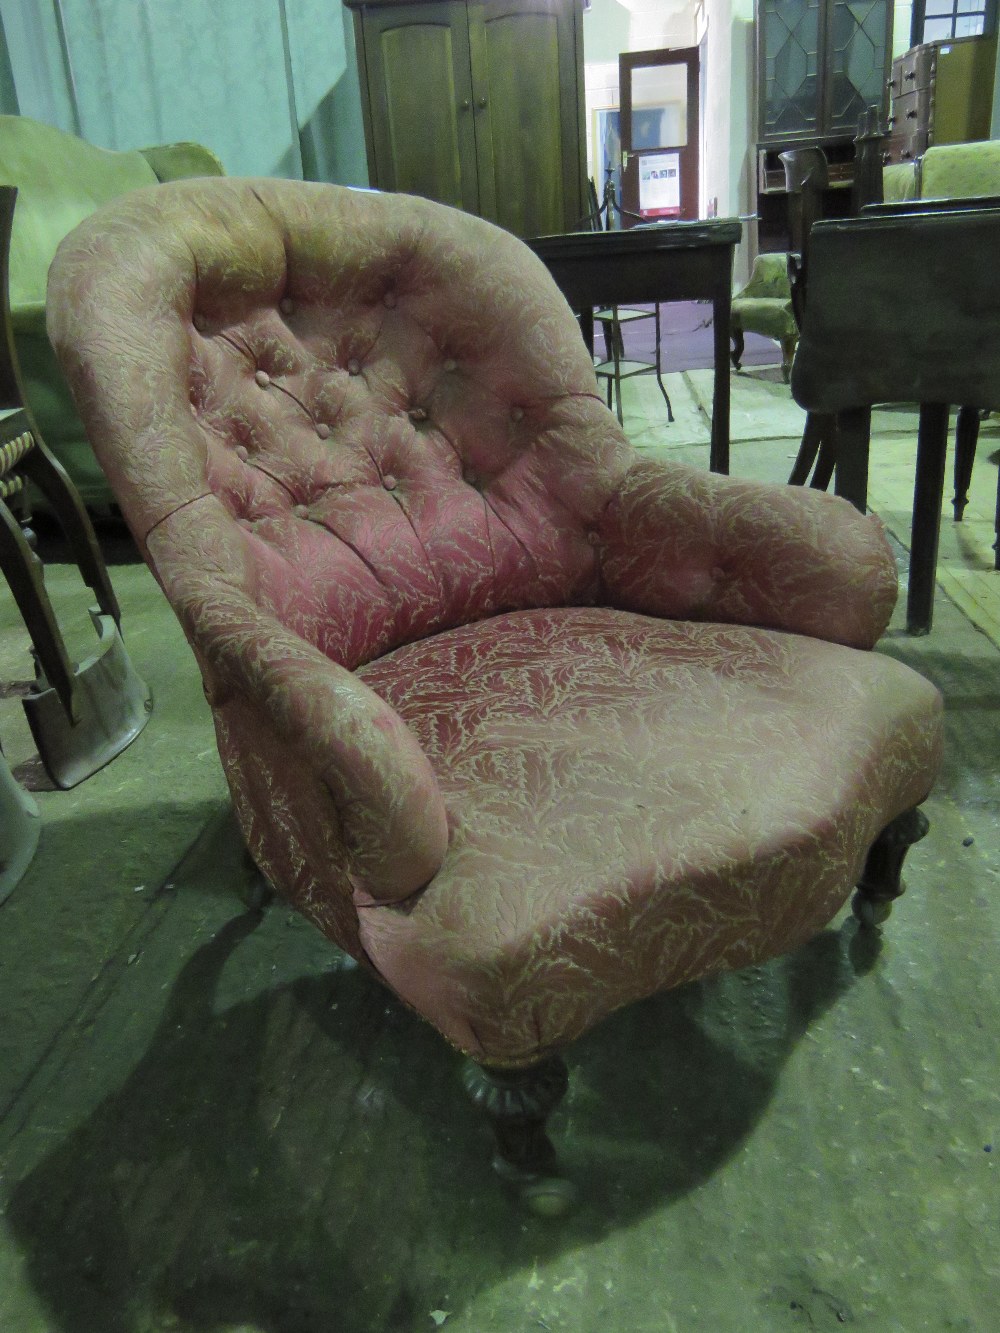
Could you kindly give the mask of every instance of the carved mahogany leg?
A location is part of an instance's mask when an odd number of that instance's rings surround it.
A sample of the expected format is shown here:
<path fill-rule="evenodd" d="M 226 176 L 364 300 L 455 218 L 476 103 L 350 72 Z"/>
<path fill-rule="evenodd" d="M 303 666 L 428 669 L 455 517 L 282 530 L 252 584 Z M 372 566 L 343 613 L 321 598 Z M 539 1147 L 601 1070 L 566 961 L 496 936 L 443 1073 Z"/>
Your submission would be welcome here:
<path fill-rule="evenodd" d="M 506 1180 L 518 1187 L 522 1199 L 532 1211 L 547 1216 L 563 1215 L 572 1204 L 575 1192 L 570 1182 L 558 1176 L 555 1150 L 546 1132 L 547 1119 L 564 1095 L 569 1084 L 566 1064 L 559 1057 L 551 1057 L 537 1065 L 515 1070 L 496 1069 L 469 1062 L 463 1072 L 464 1085 L 474 1104 L 486 1113 L 493 1126 L 497 1150 L 493 1160 L 494 1169 Z"/>
<path fill-rule="evenodd" d="M 904 859 L 910 847 L 925 836 L 929 827 L 928 820 L 919 808 L 915 807 L 902 813 L 885 828 L 872 845 L 856 892 L 852 900 L 852 911 L 863 926 L 874 927 L 885 921 L 890 914 L 893 901 L 904 892 L 901 876 Z"/>

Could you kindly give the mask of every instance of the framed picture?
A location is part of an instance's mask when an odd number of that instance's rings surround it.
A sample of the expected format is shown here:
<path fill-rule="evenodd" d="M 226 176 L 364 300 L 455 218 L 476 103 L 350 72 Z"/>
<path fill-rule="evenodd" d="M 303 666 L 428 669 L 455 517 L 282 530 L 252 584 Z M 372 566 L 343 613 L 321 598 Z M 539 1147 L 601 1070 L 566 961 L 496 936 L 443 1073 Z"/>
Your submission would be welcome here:
<path fill-rule="evenodd" d="M 639 154 L 639 211 L 645 218 L 660 218 L 679 217 L 681 209 L 680 186 L 680 153 L 676 151 Z"/>

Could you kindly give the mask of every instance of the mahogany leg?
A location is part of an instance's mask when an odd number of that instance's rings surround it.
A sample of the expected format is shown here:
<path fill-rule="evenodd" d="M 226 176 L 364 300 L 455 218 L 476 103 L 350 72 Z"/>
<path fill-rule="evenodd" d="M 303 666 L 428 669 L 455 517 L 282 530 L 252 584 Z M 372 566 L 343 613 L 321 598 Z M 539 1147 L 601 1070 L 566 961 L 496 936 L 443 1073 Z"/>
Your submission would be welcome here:
<path fill-rule="evenodd" d="M 915 486 L 911 535 L 909 581 L 907 604 L 907 632 L 911 634 L 928 633 L 932 624 L 934 592 L 945 470 L 948 420 L 948 405 L 939 403 L 921 404 L 919 419 Z"/>
<path fill-rule="evenodd" d="M 820 414 L 808 413 L 799 449 L 789 479 L 789 485 L 805 485 L 819 451 L 823 436 L 824 422 L 828 419 Z"/>
<path fill-rule="evenodd" d="M 918 807 L 913 807 L 896 817 L 877 837 L 870 850 L 852 902 L 852 911 L 863 927 L 877 927 L 889 917 L 894 900 L 903 894 L 905 888 L 901 878 L 904 859 L 910 847 L 925 836 L 929 827 L 928 819 Z"/>
<path fill-rule="evenodd" d="M 968 491 L 971 480 L 979 433 L 979 410 L 973 407 L 964 406 L 959 409 L 957 420 L 955 442 L 953 511 L 955 522 L 962 521 L 964 510 L 968 501 Z"/>
<path fill-rule="evenodd" d="M 838 496 L 848 499 L 862 513 L 866 513 L 871 421 L 871 408 L 848 409 L 838 414 L 836 423 L 837 439 L 836 451 L 835 492 Z"/>
<path fill-rule="evenodd" d="M 828 490 L 837 465 L 838 436 L 838 419 L 834 414 L 823 416 L 820 438 L 819 453 L 810 483 L 810 488 L 824 491 Z"/>
<path fill-rule="evenodd" d="M 485 1112 L 493 1126 L 496 1148 L 492 1166 L 501 1177 L 518 1187 L 523 1202 L 533 1211 L 546 1216 L 563 1215 L 572 1204 L 575 1192 L 570 1182 L 558 1176 L 555 1149 L 545 1129 L 548 1117 L 564 1096 L 568 1085 L 568 1070 L 560 1057 L 551 1057 L 535 1065 L 518 1069 L 501 1069 L 468 1062 L 463 1073 L 463 1083 L 474 1104 Z"/>

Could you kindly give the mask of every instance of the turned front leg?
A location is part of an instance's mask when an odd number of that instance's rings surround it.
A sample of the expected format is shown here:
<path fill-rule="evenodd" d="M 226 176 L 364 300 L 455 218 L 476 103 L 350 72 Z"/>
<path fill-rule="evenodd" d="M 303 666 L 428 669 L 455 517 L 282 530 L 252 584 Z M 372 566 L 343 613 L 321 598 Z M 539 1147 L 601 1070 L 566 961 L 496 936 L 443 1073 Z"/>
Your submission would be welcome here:
<path fill-rule="evenodd" d="M 893 902 L 904 892 L 902 877 L 903 862 L 910 847 L 925 836 L 929 827 L 928 819 L 917 806 L 904 812 L 891 822 L 876 839 L 870 850 L 852 902 L 852 911 L 863 926 L 874 927 L 885 921 L 890 914 Z"/>
<path fill-rule="evenodd" d="M 499 1175 L 519 1188 L 522 1199 L 533 1211 L 552 1216 L 564 1213 L 572 1202 L 573 1192 L 569 1182 L 557 1176 L 556 1151 L 547 1133 L 547 1119 L 566 1093 L 568 1085 L 568 1070 L 560 1057 L 550 1057 L 535 1065 L 518 1069 L 501 1069 L 468 1062 L 463 1073 L 464 1085 L 473 1102 L 486 1113 L 493 1127 L 496 1150 L 492 1165 Z"/>

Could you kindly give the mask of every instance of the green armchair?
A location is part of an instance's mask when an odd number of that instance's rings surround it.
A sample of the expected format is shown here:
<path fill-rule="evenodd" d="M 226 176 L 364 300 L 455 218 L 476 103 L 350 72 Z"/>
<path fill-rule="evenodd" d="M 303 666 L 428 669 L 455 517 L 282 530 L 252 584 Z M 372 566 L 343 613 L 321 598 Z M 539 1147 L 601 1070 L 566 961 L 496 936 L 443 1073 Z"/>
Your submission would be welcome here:
<path fill-rule="evenodd" d="M 19 189 L 10 250 L 10 296 L 11 318 L 27 403 L 43 439 L 67 470 L 88 509 L 98 514 L 110 510 L 114 497 L 91 450 L 45 333 L 46 280 L 50 263 L 60 241 L 101 204 L 131 190 L 174 178 L 225 174 L 221 162 L 208 148 L 187 142 L 125 152 L 106 151 L 41 122 L 18 116 L 0 116 L 0 185 L 14 185 Z"/>
<path fill-rule="evenodd" d="M 745 332 L 751 332 L 775 339 L 781 346 L 783 375 L 787 383 L 798 335 L 798 330 L 792 307 L 791 291 L 787 268 L 787 254 L 782 252 L 759 254 L 755 260 L 749 281 L 732 299 L 730 329 L 733 345 L 731 356 L 735 369 L 740 370 Z"/>

